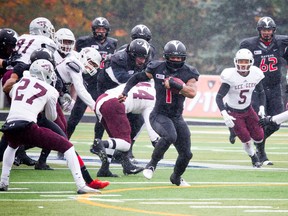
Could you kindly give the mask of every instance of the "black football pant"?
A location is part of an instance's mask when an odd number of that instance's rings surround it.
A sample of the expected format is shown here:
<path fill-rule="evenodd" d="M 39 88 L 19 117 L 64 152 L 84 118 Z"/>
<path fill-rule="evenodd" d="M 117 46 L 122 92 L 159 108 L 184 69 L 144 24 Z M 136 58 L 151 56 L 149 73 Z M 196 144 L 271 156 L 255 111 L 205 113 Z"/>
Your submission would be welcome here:
<path fill-rule="evenodd" d="M 178 155 L 174 169 L 174 174 L 177 176 L 181 176 L 185 171 L 187 167 L 192 156 L 191 147 L 191 139 L 190 141 L 191 134 L 187 124 L 184 120 L 182 116 L 170 118 L 162 114 L 159 114 L 152 111 L 150 115 L 150 122 L 153 129 L 158 133 L 161 138 L 156 145 L 153 152 L 150 165 L 156 166 L 158 162 L 162 159 L 165 153 L 168 149 L 172 143 L 173 143 L 178 153 Z"/>

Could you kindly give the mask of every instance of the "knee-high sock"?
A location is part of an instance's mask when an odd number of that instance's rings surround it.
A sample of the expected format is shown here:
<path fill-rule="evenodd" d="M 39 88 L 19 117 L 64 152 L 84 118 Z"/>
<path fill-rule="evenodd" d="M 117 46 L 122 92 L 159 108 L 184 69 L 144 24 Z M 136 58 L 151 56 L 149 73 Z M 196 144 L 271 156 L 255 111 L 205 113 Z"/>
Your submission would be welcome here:
<path fill-rule="evenodd" d="M 84 162 L 78 153 L 76 152 L 77 157 L 80 165 L 82 175 L 84 179 L 87 184 L 90 184 L 93 180 L 84 163 Z"/>
<path fill-rule="evenodd" d="M 17 150 L 18 149 L 14 149 L 9 146 L 8 145 L 4 153 L 3 158 L 2 170 L 1 177 L 1 182 L 6 183 L 4 184 L 9 185 L 9 180 L 11 168 L 13 164 L 15 158 L 15 154 Z"/>
<path fill-rule="evenodd" d="M 253 156 L 255 154 L 255 150 L 254 150 L 253 146 L 252 142 L 253 144 L 252 140 L 249 141 L 245 143 L 242 143 L 243 147 L 243 149 L 246 151 L 249 156 Z"/>
<path fill-rule="evenodd" d="M 64 155 L 67 161 L 67 164 L 71 172 L 77 187 L 79 189 L 85 186 L 85 182 L 82 175 L 79 163 L 77 156 L 75 152 L 75 149 L 73 145 L 72 147 L 65 152 L 64 151 Z"/>

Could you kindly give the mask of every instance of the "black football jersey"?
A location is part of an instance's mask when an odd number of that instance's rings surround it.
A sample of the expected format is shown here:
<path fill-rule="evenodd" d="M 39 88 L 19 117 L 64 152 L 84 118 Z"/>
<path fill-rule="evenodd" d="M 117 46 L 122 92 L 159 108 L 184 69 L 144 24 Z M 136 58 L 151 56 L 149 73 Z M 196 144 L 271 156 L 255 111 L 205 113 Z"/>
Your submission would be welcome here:
<path fill-rule="evenodd" d="M 153 61 L 148 64 L 146 69 L 146 73 L 152 73 L 155 84 L 156 94 L 156 103 L 154 109 L 157 112 L 170 117 L 178 116 L 182 115 L 185 97 L 183 95 L 174 93 L 169 89 L 164 88 L 164 79 L 171 76 L 176 77 L 180 79 L 185 83 L 189 80 L 194 78 L 198 81 L 199 73 L 196 68 L 186 64 L 180 69 L 173 73 L 167 67 L 165 61 Z"/>
<path fill-rule="evenodd" d="M 249 49 L 252 53 L 254 57 L 254 65 L 260 68 L 263 72 L 265 76 L 263 80 L 263 84 L 264 88 L 268 88 L 277 85 L 281 84 L 281 75 L 282 59 L 284 55 L 285 49 L 288 45 L 288 36 L 284 35 L 275 35 L 272 41 L 269 46 L 267 46 L 261 42 L 259 37 L 253 37 L 245 39 L 240 43 L 240 49 L 245 48 Z"/>

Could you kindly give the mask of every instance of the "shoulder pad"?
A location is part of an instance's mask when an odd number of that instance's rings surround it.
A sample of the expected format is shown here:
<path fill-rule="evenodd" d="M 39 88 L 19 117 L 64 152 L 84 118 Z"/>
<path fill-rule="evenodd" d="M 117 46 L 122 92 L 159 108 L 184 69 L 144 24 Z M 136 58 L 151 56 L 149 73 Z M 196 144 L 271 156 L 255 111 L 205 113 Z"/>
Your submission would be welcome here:
<path fill-rule="evenodd" d="M 147 68 L 151 68 L 152 69 L 156 68 L 163 63 L 166 63 L 163 61 L 156 60 L 149 62 L 147 66 Z"/>
<path fill-rule="evenodd" d="M 275 35 L 275 39 L 278 41 L 280 41 L 287 46 L 288 44 L 288 36 L 286 35 Z"/>
<path fill-rule="evenodd" d="M 79 73 L 81 71 L 81 67 L 75 62 L 67 62 L 67 64 L 66 65 L 73 71 L 77 73 Z"/>
<path fill-rule="evenodd" d="M 256 44 L 259 39 L 259 37 L 255 37 L 257 36 L 253 37 L 252 37 L 244 39 L 240 42 L 240 48 L 245 48 L 249 49 L 251 46 L 256 45 Z"/>
<path fill-rule="evenodd" d="M 117 46 L 118 40 L 114 38 L 110 37 L 107 37 L 107 41 L 112 44 L 116 46 L 115 47 Z"/>
<path fill-rule="evenodd" d="M 118 51 L 114 54 L 111 56 L 111 63 L 114 63 L 120 65 L 127 65 L 127 54 L 125 50 L 120 50 Z"/>
<path fill-rule="evenodd" d="M 222 82 L 228 83 L 230 86 L 230 80 L 233 75 L 234 77 L 234 72 L 235 68 L 227 68 L 225 69 L 224 69 L 220 75 Z"/>

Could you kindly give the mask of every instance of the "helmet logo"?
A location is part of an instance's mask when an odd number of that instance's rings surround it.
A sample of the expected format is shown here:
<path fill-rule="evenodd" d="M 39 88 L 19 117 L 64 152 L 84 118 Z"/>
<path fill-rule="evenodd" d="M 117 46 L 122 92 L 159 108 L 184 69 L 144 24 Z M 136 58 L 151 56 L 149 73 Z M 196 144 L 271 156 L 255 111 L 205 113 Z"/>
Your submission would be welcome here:
<path fill-rule="evenodd" d="M 148 43 L 144 43 L 141 41 L 140 41 L 136 43 L 140 44 L 138 45 L 143 45 L 141 46 L 145 49 L 147 54 L 149 53 L 149 51 L 150 47 Z"/>
<path fill-rule="evenodd" d="M 144 33 L 144 29 L 147 28 L 147 27 L 143 25 L 139 25 L 138 27 L 140 28 L 142 35 Z"/>
<path fill-rule="evenodd" d="M 266 28 L 270 28 L 269 23 L 273 21 L 268 17 L 263 18 L 262 20 L 265 24 L 264 28 L 265 27 Z"/>
<path fill-rule="evenodd" d="M 37 21 L 37 25 L 38 24 L 43 27 L 47 26 L 46 25 L 46 21 L 42 20 L 38 20 L 40 21 Z"/>
<path fill-rule="evenodd" d="M 182 43 L 180 41 L 174 40 L 175 41 L 171 41 L 171 45 L 172 43 L 176 48 L 176 50 L 178 50 L 178 46 Z"/>
<path fill-rule="evenodd" d="M 100 23 L 100 25 L 104 25 L 105 19 L 101 17 L 98 18 L 98 19 Z"/>
<path fill-rule="evenodd" d="M 43 64 L 40 66 L 46 70 L 46 71 L 50 71 L 51 69 L 51 65 L 47 64 Z"/>

